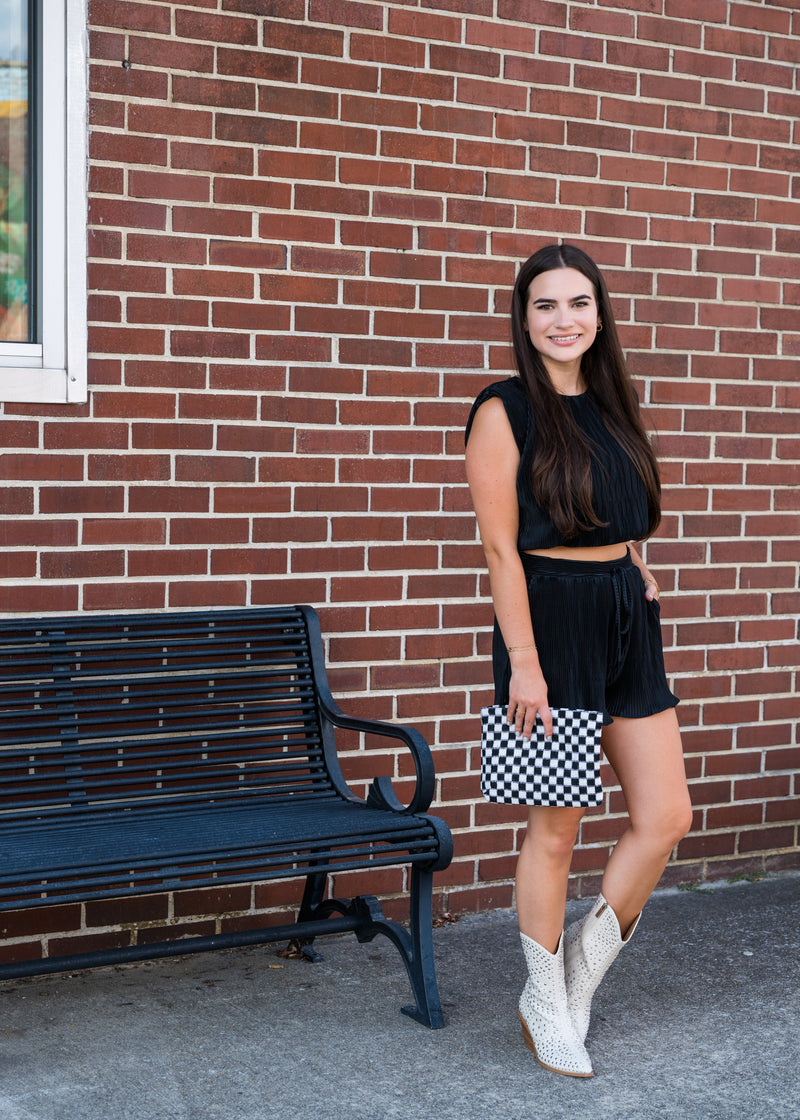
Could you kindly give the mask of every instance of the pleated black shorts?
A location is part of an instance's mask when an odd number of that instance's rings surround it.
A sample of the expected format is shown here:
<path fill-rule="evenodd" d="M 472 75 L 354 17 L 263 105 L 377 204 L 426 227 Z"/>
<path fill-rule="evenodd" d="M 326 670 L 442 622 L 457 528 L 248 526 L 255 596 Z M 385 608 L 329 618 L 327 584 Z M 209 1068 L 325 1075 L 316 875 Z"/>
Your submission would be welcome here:
<path fill-rule="evenodd" d="M 678 698 L 670 691 L 665 674 L 658 602 L 646 599 L 643 580 L 629 553 L 623 559 L 601 562 L 558 559 L 521 553 L 526 576 L 533 630 L 551 707 L 578 708 L 603 712 L 604 725 L 612 722 L 614 717 L 642 718 L 678 705 Z M 495 621 L 493 644 L 495 704 L 509 703 L 510 663 L 502 635 Z"/>

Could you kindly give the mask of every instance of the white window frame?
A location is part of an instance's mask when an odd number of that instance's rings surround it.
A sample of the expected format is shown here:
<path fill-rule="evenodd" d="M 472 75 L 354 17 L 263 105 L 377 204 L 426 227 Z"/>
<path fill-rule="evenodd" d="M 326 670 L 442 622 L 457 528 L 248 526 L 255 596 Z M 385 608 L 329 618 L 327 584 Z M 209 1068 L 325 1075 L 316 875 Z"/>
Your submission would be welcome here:
<path fill-rule="evenodd" d="M 39 255 L 42 338 L 38 344 L 0 343 L 0 402 L 80 403 L 87 399 L 86 232 L 87 228 L 87 0 L 42 0 L 41 37 L 41 141 L 39 175 L 41 192 L 39 241 Z"/>

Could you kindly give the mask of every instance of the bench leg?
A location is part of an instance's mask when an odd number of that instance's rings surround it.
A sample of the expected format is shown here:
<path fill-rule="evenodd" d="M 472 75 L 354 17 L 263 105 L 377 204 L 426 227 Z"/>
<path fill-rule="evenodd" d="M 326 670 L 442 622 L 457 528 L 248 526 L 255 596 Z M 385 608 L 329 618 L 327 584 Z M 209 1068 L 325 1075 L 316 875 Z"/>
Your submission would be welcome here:
<path fill-rule="evenodd" d="M 410 932 L 397 923 L 384 917 L 376 898 L 363 897 L 353 900 L 353 905 L 361 904 L 365 912 L 365 923 L 355 931 L 359 941 L 370 941 L 378 932 L 388 936 L 398 948 L 407 971 L 417 1005 L 401 1007 L 403 1012 L 418 1022 L 432 1029 L 441 1028 L 444 1024 L 436 976 L 433 946 L 432 897 L 433 879 L 432 872 L 412 867 L 410 902 Z"/>
<path fill-rule="evenodd" d="M 298 925 L 321 916 L 320 908 L 325 896 L 327 885 L 327 871 L 322 871 L 307 876 L 303 897 L 298 915 Z M 312 962 L 318 962 L 324 958 L 313 948 L 314 936 L 296 938 L 293 942 L 300 950 L 304 958 Z"/>
<path fill-rule="evenodd" d="M 433 944 L 433 912 L 432 908 L 433 874 L 413 868 L 411 890 L 411 933 L 413 957 L 412 962 L 413 969 L 408 970 L 417 1003 L 417 1008 L 404 1007 L 403 1011 L 418 1021 L 432 1028 L 438 1028 L 444 1025 L 435 967 Z"/>
<path fill-rule="evenodd" d="M 416 1005 L 401 1007 L 405 1014 L 431 1029 L 441 1028 L 444 1024 L 437 983 L 433 947 L 433 918 L 432 911 L 433 873 L 413 866 L 411 870 L 410 911 L 410 932 L 398 923 L 385 917 L 378 899 L 373 896 L 359 896 L 350 900 L 324 897 L 326 874 L 322 872 L 308 877 L 298 920 L 298 928 L 305 921 L 329 919 L 333 914 L 339 914 L 353 922 L 353 928 L 360 943 L 372 941 L 379 933 L 385 935 L 395 944 L 406 968 Z M 312 946 L 313 937 L 304 937 L 301 931 L 294 941 L 307 959 L 313 961 L 322 959 Z"/>

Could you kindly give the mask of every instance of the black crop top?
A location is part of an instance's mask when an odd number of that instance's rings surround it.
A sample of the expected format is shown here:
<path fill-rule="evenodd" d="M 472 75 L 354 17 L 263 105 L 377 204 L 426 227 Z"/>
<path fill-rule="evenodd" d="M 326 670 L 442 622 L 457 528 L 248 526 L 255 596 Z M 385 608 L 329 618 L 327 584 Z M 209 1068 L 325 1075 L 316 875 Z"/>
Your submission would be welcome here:
<path fill-rule="evenodd" d="M 504 405 L 520 454 L 520 465 L 517 477 L 519 512 L 518 549 L 524 551 L 562 546 L 577 547 L 600 546 L 641 539 L 648 531 L 649 515 L 646 488 L 631 459 L 605 426 L 598 406 L 589 392 L 565 398 L 576 422 L 592 441 L 592 505 L 599 519 L 608 524 L 579 534 L 567 541 L 561 537 L 546 511 L 540 508 L 533 498 L 530 479 L 535 445 L 534 414 L 520 378 L 512 377 L 488 386 L 479 394 L 472 408 L 466 427 L 465 443 L 468 439 L 477 409 L 490 397 L 498 397 Z"/>

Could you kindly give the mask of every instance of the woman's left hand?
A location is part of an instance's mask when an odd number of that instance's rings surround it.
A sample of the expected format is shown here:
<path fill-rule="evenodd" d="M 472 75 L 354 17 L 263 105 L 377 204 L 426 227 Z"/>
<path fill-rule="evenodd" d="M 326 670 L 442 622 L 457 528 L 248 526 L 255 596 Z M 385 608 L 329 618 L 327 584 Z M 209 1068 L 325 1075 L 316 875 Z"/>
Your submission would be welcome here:
<path fill-rule="evenodd" d="M 641 558 L 633 542 L 628 542 L 628 547 L 631 558 L 640 572 L 645 588 L 645 596 L 648 601 L 658 601 L 660 589 L 657 582 Z"/>

